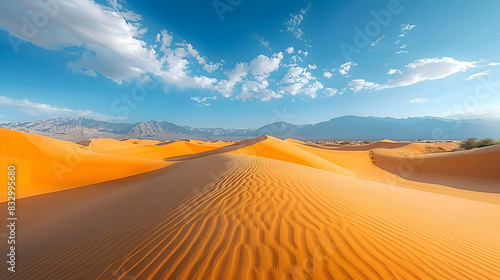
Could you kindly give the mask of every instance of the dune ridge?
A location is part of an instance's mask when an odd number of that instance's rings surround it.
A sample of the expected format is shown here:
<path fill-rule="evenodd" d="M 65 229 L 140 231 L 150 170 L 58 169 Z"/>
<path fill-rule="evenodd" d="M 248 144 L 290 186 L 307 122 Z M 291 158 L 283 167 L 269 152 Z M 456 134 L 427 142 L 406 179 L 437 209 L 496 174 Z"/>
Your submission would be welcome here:
<path fill-rule="evenodd" d="M 500 216 L 496 205 L 402 188 L 394 190 L 388 186 L 278 160 L 238 154 L 208 156 L 168 167 L 148 180 L 110 187 L 122 190 L 109 193 L 104 200 L 96 196 L 76 205 L 77 211 L 62 211 L 44 217 L 36 225 L 21 225 L 31 232 L 23 237 L 25 246 L 19 252 L 27 266 L 20 266 L 16 279 L 63 279 L 121 279 L 128 276 L 138 279 L 229 279 L 363 278 L 376 279 L 469 278 L 492 279 L 500 272 L 495 265 L 500 259 L 498 248 L 499 228 L 496 222 Z M 37 215 L 30 208 L 45 197 L 37 196 L 24 199 L 23 216 Z M 94 188 L 80 188 L 52 194 L 63 199 L 73 192 L 99 192 L 106 187 L 101 185 Z M 469 212 L 473 210 L 491 214 L 479 218 Z M 74 209 L 75 205 L 66 204 L 67 210 Z M 192 175 L 192 169 L 205 171 Z M 208 179 L 204 172 L 213 173 Z M 64 227 L 52 226 L 70 223 Z"/>
<path fill-rule="evenodd" d="M 191 139 L 163 142 L 135 139 L 114 140 L 94 139 L 76 144 L 23 133 L 0 130 L 0 144 L 19 145 L 15 150 L 0 149 L 3 164 L 14 162 L 29 175 L 21 183 L 33 193 L 19 200 L 18 263 L 17 272 L 12 276 L 3 262 L 0 269 L 0 279 L 306 279 L 496 279 L 500 273 L 500 223 L 500 174 L 496 173 L 500 146 L 460 152 L 439 152 L 453 149 L 453 143 L 399 143 L 385 140 L 372 145 L 356 146 L 354 150 L 290 140 L 283 141 L 266 135 L 238 142 L 205 142 Z M 51 188 L 43 184 L 51 181 L 50 170 L 36 170 L 55 160 L 65 159 L 67 147 L 87 152 L 68 179 Z M 407 179 L 400 172 L 401 161 L 413 163 L 423 158 L 420 165 Z M 102 181 L 88 182 L 102 175 L 104 166 L 116 168 L 116 172 Z M 463 190 L 463 178 L 476 182 L 488 182 L 488 187 L 472 185 Z M 445 185 L 438 182 L 443 178 L 450 178 Z M 6 212 L 0 212 L 0 218 L 6 218 Z M 0 250 L 7 250 L 3 241 Z M 447 169 L 448 164 L 459 169 Z"/>

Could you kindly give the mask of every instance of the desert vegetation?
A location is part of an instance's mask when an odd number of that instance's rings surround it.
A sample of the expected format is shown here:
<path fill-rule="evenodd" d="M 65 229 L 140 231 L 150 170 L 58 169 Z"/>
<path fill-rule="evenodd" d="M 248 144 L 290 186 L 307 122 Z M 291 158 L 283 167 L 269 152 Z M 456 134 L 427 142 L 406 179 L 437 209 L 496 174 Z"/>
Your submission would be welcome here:
<path fill-rule="evenodd" d="M 495 140 L 491 138 L 485 138 L 480 140 L 476 138 L 468 138 L 466 141 L 462 142 L 460 147 L 463 149 L 469 150 L 471 149 L 484 147 L 494 145 L 500 144 L 500 140 Z"/>

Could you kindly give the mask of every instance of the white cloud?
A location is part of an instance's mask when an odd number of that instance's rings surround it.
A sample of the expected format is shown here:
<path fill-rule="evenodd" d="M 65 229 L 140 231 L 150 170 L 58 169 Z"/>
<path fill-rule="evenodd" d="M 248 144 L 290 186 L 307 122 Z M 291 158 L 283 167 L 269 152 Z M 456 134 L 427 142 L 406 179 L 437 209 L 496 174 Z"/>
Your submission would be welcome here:
<path fill-rule="evenodd" d="M 323 84 L 317 81 L 314 81 L 313 83 L 308 86 L 308 87 L 304 89 L 304 93 L 307 95 L 308 95 L 313 98 L 316 97 L 317 93 L 317 91 L 324 88 Z"/>
<path fill-rule="evenodd" d="M 390 69 L 387 74 L 391 75 L 394 74 L 399 73 L 397 74 L 402 74 L 402 72 L 400 70 L 396 69 Z"/>
<path fill-rule="evenodd" d="M 207 63 L 206 58 L 202 57 L 196 49 L 189 43 L 184 43 L 179 45 L 185 47 L 187 51 L 191 54 L 191 56 L 195 58 L 198 62 L 206 71 L 210 73 L 218 69 L 221 65 L 221 63 Z"/>
<path fill-rule="evenodd" d="M 317 68 L 317 67 L 314 63 L 313 65 L 309 64 L 308 67 L 308 68 L 313 70 Z"/>
<path fill-rule="evenodd" d="M 195 101 L 200 104 L 199 105 L 209 106 L 212 104 L 208 102 L 211 100 L 216 100 L 217 98 L 217 96 L 210 96 L 212 97 L 207 96 L 202 98 L 203 97 L 191 97 L 191 100 Z"/>
<path fill-rule="evenodd" d="M 294 48 L 292 47 L 288 47 L 285 51 L 289 54 L 295 53 L 294 52 Z"/>
<path fill-rule="evenodd" d="M 463 80 L 469 81 L 467 80 L 471 80 L 477 77 L 483 76 L 488 74 L 492 71 L 491 70 L 487 70 L 487 71 L 480 72 L 473 74 Z"/>
<path fill-rule="evenodd" d="M 500 64 L 500 63 L 492 62 L 493 63 L 489 63 L 488 66 L 499 66 Z"/>
<path fill-rule="evenodd" d="M 267 101 L 273 98 L 278 98 L 282 95 L 276 94 L 272 89 L 268 89 L 269 83 L 266 81 L 260 83 L 256 81 L 248 81 L 242 85 L 242 90 L 240 94 L 235 98 L 244 100 L 247 99 L 256 98 L 263 101 Z"/>
<path fill-rule="evenodd" d="M 407 33 L 409 31 L 415 27 L 416 27 L 416 25 L 404 24 L 402 24 L 401 27 L 401 33 L 397 36 L 400 37 L 404 37 Z"/>
<path fill-rule="evenodd" d="M 454 114 L 446 116 L 447 118 L 456 119 L 473 119 L 477 118 L 484 119 L 493 118 L 500 119 L 500 106 L 495 106 L 491 107 L 475 110 L 464 112 Z"/>
<path fill-rule="evenodd" d="M 388 88 L 392 88 L 411 85 L 423 81 L 441 79 L 453 74 L 464 71 L 470 68 L 476 67 L 477 62 L 459 61 L 449 57 L 445 57 L 441 58 L 419 59 L 405 66 L 407 69 L 400 78 L 392 81 L 388 81 L 386 84 L 380 85 L 360 79 L 353 80 L 349 82 L 349 86 L 356 92 L 362 90 L 379 90 Z"/>
<path fill-rule="evenodd" d="M 159 52 L 156 51 L 157 45 L 149 45 L 141 38 L 148 30 L 136 21 L 141 19 L 141 16 L 126 10 L 115 0 L 109 0 L 110 8 L 90 0 L 44 1 L 31 1 L 23 0 L 12 2 L 0 1 L 0 28 L 6 30 L 13 35 L 40 47 L 51 50 L 67 51 L 70 55 L 78 55 L 77 59 L 67 63 L 68 68 L 74 72 L 96 77 L 98 73 L 119 83 L 146 79 L 148 73 L 161 77 L 166 84 L 172 84 L 180 87 L 213 89 L 217 79 L 203 76 L 191 76 L 188 68 L 189 62 L 185 51 L 177 49 L 172 49 L 173 33 L 163 29 L 156 37 L 156 42 L 160 43 Z M 33 12 L 43 12 L 47 17 L 46 23 L 42 26 L 35 27 L 32 23 L 26 24 L 24 20 L 33 18 Z M 206 59 L 199 55 L 192 56 L 208 71 L 214 71 L 219 65 L 206 63 Z"/>
<path fill-rule="evenodd" d="M 342 75 L 347 75 L 349 72 L 352 66 L 358 65 L 355 63 L 351 62 L 347 62 L 343 64 L 342 64 L 339 69 L 339 73 Z"/>
<path fill-rule="evenodd" d="M 324 71 L 323 76 L 327 78 L 331 78 L 332 77 L 332 73 L 330 72 L 325 72 Z"/>
<path fill-rule="evenodd" d="M 61 50 L 72 47 L 79 47 L 80 58 L 68 63 L 68 67 L 74 71 L 95 77 L 99 73 L 118 82 L 129 81 L 134 78 L 138 78 L 145 73 L 159 73 L 161 65 L 156 58 L 155 51 L 147 46 L 140 38 L 146 30 L 136 23 L 116 11 L 91 1 L 68 0 L 64 2 L 26 1 L 1 1 L 0 8 L 0 27 L 15 36 L 49 50 Z M 46 12 L 47 20 L 43 28 L 37 28 L 33 23 L 27 24 L 22 20 L 33 18 L 33 12 Z M 56 3 L 57 11 L 53 6 L 45 3 Z M 134 19 L 138 19 L 137 15 Z"/>
<path fill-rule="evenodd" d="M 286 30 L 291 33 L 294 34 L 297 39 L 301 39 L 301 38 L 304 34 L 302 29 L 300 26 L 304 18 L 304 16 L 308 11 L 311 5 L 310 1 L 306 8 L 300 10 L 299 13 L 295 14 L 290 14 L 290 19 L 286 22 L 283 24 L 286 26 Z"/>
<path fill-rule="evenodd" d="M 268 41 L 263 37 L 259 35 L 257 35 L 255 36 L 258 41 L 265 47 L 271 51 L 272 51 L 271 47 L 270 46 L 270 42 Z"/>
<path fill-rule="evenodd" d="M 409 100 L 409 102 L 414 103 L 421 104 L 425 103 L 428 99 L 426 98 L 416 98 Z"/>
<path fill-rule="evenodd" d="M 289 94 L 293 95 L 302 94 L 308 95 L 313 98 L 317 96 L 318 90 L 325 88 L 321 82 L 315 81 L 315 77 L 304 67 L 294 66 L 296 67 L 290 67 L 282 80 L 281 80 L 280 84 L 289 84 L 279 88 L 279 93 L 283 95 L 284 94 Z"/>
<path fill-rule="evenodd" d="M 304 57 L 307 57 L 309 53 L 308 51 L 298 50 L 298 54 L 303 54 Z"/>
<path fill-rule="evenodd" d="M 46 117 L 52 118 L 56 117 L 73 118 L 80 117 L 98 120 L 108 121 L 111 120 L 126 119 L 123 117 L 116 117 L 94 112 L 91 110 L 74 110 L 62 107 L 53 106 L 48 104 L 36 103 L 30 101 L 26 99 L 15 99 L 4 96 L 0 96 L 0 108 L 9 109 L 13 109 L 18 111 L 26 115 L 35 117 L 39 118 Z"/>
<path fill-rule="evenodd" d="M 313 75 L 304 68 L 298 66 L 296 67 L 290 67 L 281 82 L 283 84 L 292 83 L 296 83 L 307 84 L 310 80 L 314 80 L 314 79 Z"/>
<path fill-rule="evenodd" d="M 275 54 L 270 58 L 264 55 L 260 55 L 250 62 L 249 67 L 249 72 L 256 76 L 260 76 L 266 78 L 270 73 L 275 71 L 278 70 L 280 64 L 282 59 L 283 59 L 283 55 L 282 52 L 278 52 L 280 53 Z"/>
<path fill-rule="evenodd" d="M 325 88 L 326 94 L 326 96 L 330 97 L 335 95 L 338 91 L 336 88 Z"/>
<path fill-rule="evenodd" d="M 228 76 L 228 80 L 220 80 L 215 88 L 222 96 L 228 97 L 233 94 L 235 85 L 246 80 L 244 80 L 248 75 L 252 75 L 255 80 L 262 84 L 267 83 L 266 79 L 267 79 L 270 73 L 274 72 L 279 69 L 280 64 L 283 58 L 283 53 L 279 52 L 270 57 L 264 55 L 260 55 L 255 58 L 249 63 L 238 63 L 235 68 L 224 73 Z M 243 97 L 247 96 L 250 93 L 245 93 Z M 271 95 L 268 92 L 267 95 Z"/>
<path fill-rule="evenodd" d="M 406 64 L 407 72 L 397 80 L 388 82 L 385 86 L 389 88 L 393 87 L 406 86 L 428 80 L 441 79 L 453 74 L 467 70 L 469 68 L 475 67 L 476 62 L 460 61 L 454 59 L 450 57 L 444 57 L 442 58 L 419 59 L 407 65 Z"/>
<path fill-rule="evenodd" d="M 376 41 L 371 42 L 370 46 L 372 46 L 372 47 L 377 45 L 380 41 L 381 40 L 386 36 L 384 35 L 380 37 L 375 40 Z"/>
<path fill-rule="evenodd" d="M 174 50 L 168 48 L 161 60 L 164 65 L 166 69 L 158 73 L 159 76 L 162 77 L 163 81 L 169 84 L 174 84 L 182 88 L 214 89 L 214 85 L 218 80 L 214 78 L 209 78 L 205 76 L 189 76 L 188 67 L 189 61 L 186 59 L 190 54 L 186 49 L 182 48 L 177 48 Z"/>
<path fill-rule="evenodd" d="M 156 42 L 161 42 L 162 44 L 160 48 L 160 50 L 165 53 L 170 46 L 173 40 L 173 35 L 168 31 L 164 29 L 165 30 L 161 30 L 156 36 Z"/>
<path fill-rule="evenodd" d="M 369 82 L 363 79 L 355 79 L 348 82 L 349 87 L 355 92 L 357 92 L 363 90 L 378 90 L 382 88 L 382 86 L 372 82 Z"/>
<path fill-rule="evenodd" d="M 411 30 L 416 26 L 414 25 L 406 24 L 402 24 L 401 27 L 401 33 L 397 36 L 401 38 L 402 39 L 398 39 L 395 43 L 397 45 L 398 45 L 404 42 L 405 40 L 403 37 Z M 408 53 L 408 51 L 402 49 L 406 49 L 408 46 L 407 42 L 403 44 L 398 47 L 399 50 L 394 53 L 397 54 L 401 54 Z"/>

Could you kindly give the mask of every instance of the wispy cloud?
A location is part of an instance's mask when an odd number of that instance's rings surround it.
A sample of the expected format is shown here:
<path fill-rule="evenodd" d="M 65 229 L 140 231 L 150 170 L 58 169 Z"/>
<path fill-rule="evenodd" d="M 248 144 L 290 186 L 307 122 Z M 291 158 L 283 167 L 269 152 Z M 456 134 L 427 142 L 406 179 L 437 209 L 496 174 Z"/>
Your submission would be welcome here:
<path fill-rule="evenodd" d="M 424 81 L 431 80 L 441 79 L 453 74 L 464 71 L 470 68 L 476 67 L 477 62 L 461 61 L 456 60 L 451 57 L 420 59 L 406 65 L 406 70 L 400 78 L 388 82 L 382 85 L 367 81 L 362 79 L 350 80 L 349 85 L 355 92 L 363 90 L 378 90 L 398 87 L 407 86 Z M 398 70 L 396 69 L 392 69 L 395 74 Z"/>
<path fill-rule="evenodd" d="M 470 80 L 471 80 L 475 78 L 489 74 L 491 71 L 492 70 L 488 70 L 486 71 L 480 72 L 473 74 L 466 78 L 463 79 L 467 81 Z"/>
<path fill-rule="evenodd" d="M 75 110 L 62 107 L 59 107 L 47 104 L 37 103 L 32 102 L 26 99 L 15 99 L 4 96 L 0 96 L 0 108 L 9 109 L 13 109 L 18 111 L 26 115 L 40 118 L 41 117 L 62 117 L 71 118 L 80 117 L 106 121 L 112 120 L 116 120 L 125 119 L 125 117 L 117 117 L 94 112 L 91 110 Z"/>
<path fill-rule="evenodd" d="M 382 86 L 373 82 L 370 82 L 363 79 L 355 79 L 348 82 L 349 87 L 355 92 L 358 92 L 364 90 L 370 90 L 370 91 L 374 90 L 378 90 L 382 88 Z"/>
<path fill-rule="evenodd" d="M 326 88 L 325 91 L 325 95 L 329 97 L 334 96 L 338 91 L 338 89 L 334 88 Z"/>
<path fill-rule="evenodd" d="M 483 119 L 494 118 L 499 119 L 500 117 L 500 106 L 496 106 L 492 107 L 486 108 L 481 109 L 468 111 L 456 114 L 454 114 L 446 116 L 447 118 L 458 119 L 473 119 L 478 118 Z"/>
<path fill-rule="evenodd" d="M 417 26 L 416 25 L 406 24 L 402 24 L 401 27 L 401 33 L 397 36 L 400 37 L 404 37 L 408 32 L 409 31 L 413 29 L 413 28 Z"/>
<path fill-rule="evenodd" d="M 271 47 L 270 46 L 270 42 L 266 40 L 263 36 L 257 35 L 255 35 L 256 39 L 265 47 L 269 50 L 272 51 Z"/>
<path fill-rule="evenodd" d="M 339 73 L 344 76 L 348 74 L 352 66 L 358 65 L 357 64 L 350 61 L 351 62 L 347 62 L 341 65 L 339 69 Z"/>
<path fill-rule="evenodd" d="M 286 26 L 286 30 L 294 35 L 297 39 L 301 39 L 304 33 L 302 29 L 300 26 L 304 18 L 304 17 L 310 8 L 311 6 L 311 2 L 309 2 L 307 6 L 299 11 L 299 12 L 294 14 L 290 14 L 290 18 L 283 24 Z"/>
<path fill-rule="evenodd" d="M 196 96 L 198 97 L 191 97 L 191 101 L 192 100 L 196 102 L 200 105 L 206 106 L 210 106 L 212 104 L 208 102 L 211 100 L 217 100 L 217 96 L 213 96 L 209 97 L 209 96 L 202 97 Z"/>
<path fill-rule="evenodd" d="M 428 99 L 426 98 L 416 98 L 409 100 L 410 103 L 414 103 L 421 104 L 425 103 Z"/>
<path fill-rule="evenodd" d="M 401 24 L 401 30 L 399 35 L 397 36 L 401 39 L 399 39 L 394 43 L 398 46 L 398 50 L 394 53 L 397 55 L 398 54 L 403 54 L 408 53 L 408 51 L 402 49 L 406 49 L 408 46 L 408 42 L 405 43 L 405 41 L 409 41 L 404 38 L 408 33 L 411 30 L 416 27 L 416 25 L 406 24 Z"/>
<path fill-rule="evenodd" d="M 377 45 L 380 41 L 381 40 L 386 36 L 384 35 L 380 37 L 375 40 L 376 41 L 371 42 L 370 46 L 372 47 Z"/>
<path fill-rule="evenodd" d="M 398 74 L 402 74 L 402 71 L 401 71 L 397 69 L 390 69 L 387 74 L 392 75 L 397 73 Z"/>

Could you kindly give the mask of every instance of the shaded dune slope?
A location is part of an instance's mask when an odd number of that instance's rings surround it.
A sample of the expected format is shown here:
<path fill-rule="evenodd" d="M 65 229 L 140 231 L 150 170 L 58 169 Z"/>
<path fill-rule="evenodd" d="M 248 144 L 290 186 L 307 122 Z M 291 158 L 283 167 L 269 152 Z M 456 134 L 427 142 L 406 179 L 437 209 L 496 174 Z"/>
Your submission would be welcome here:
<path fill-rule="evenodd" d="M 43 195 L 20 200 L 19 214 L 27 219 L 20 221 L 18 272 L 11 279 L 157 279 L 343 279 L 347 278 L 362 279 L 494 279 L 500 272 L 497 265 L 500 260 L 498 247 L 500 211 L 495 205 L 402 188 L 394 188 L 279 160 L 239 154 L 219 154 L 182 162 L 148 174 L 138 175 L 138 181 L 115 182 Z M 0 278 L 7 278 L 7 269 L 1 269 Z M 50 207 L 42 207 L 48 203 L 56 205 L 56 211 Z M 477 217 L 477 211 L 485 214 Z"/>
<path fill-rule="evenodd" d="M 350 171 L 332 163 L 324 159 L 306 151 L 288 142 L 267 135 L 263 135 L 256 138 L 240 141 L 234 144 L 223 147 L 216 150 L 200 153 L 188 156 L 167 158 L 167 160 L 173 161 L 188 160 L 216 154 L 229 153 L 250 155 L 281 160 L 302 165 L 316 168 L 340 174 L 349 175 L 354 175 Z"/>

